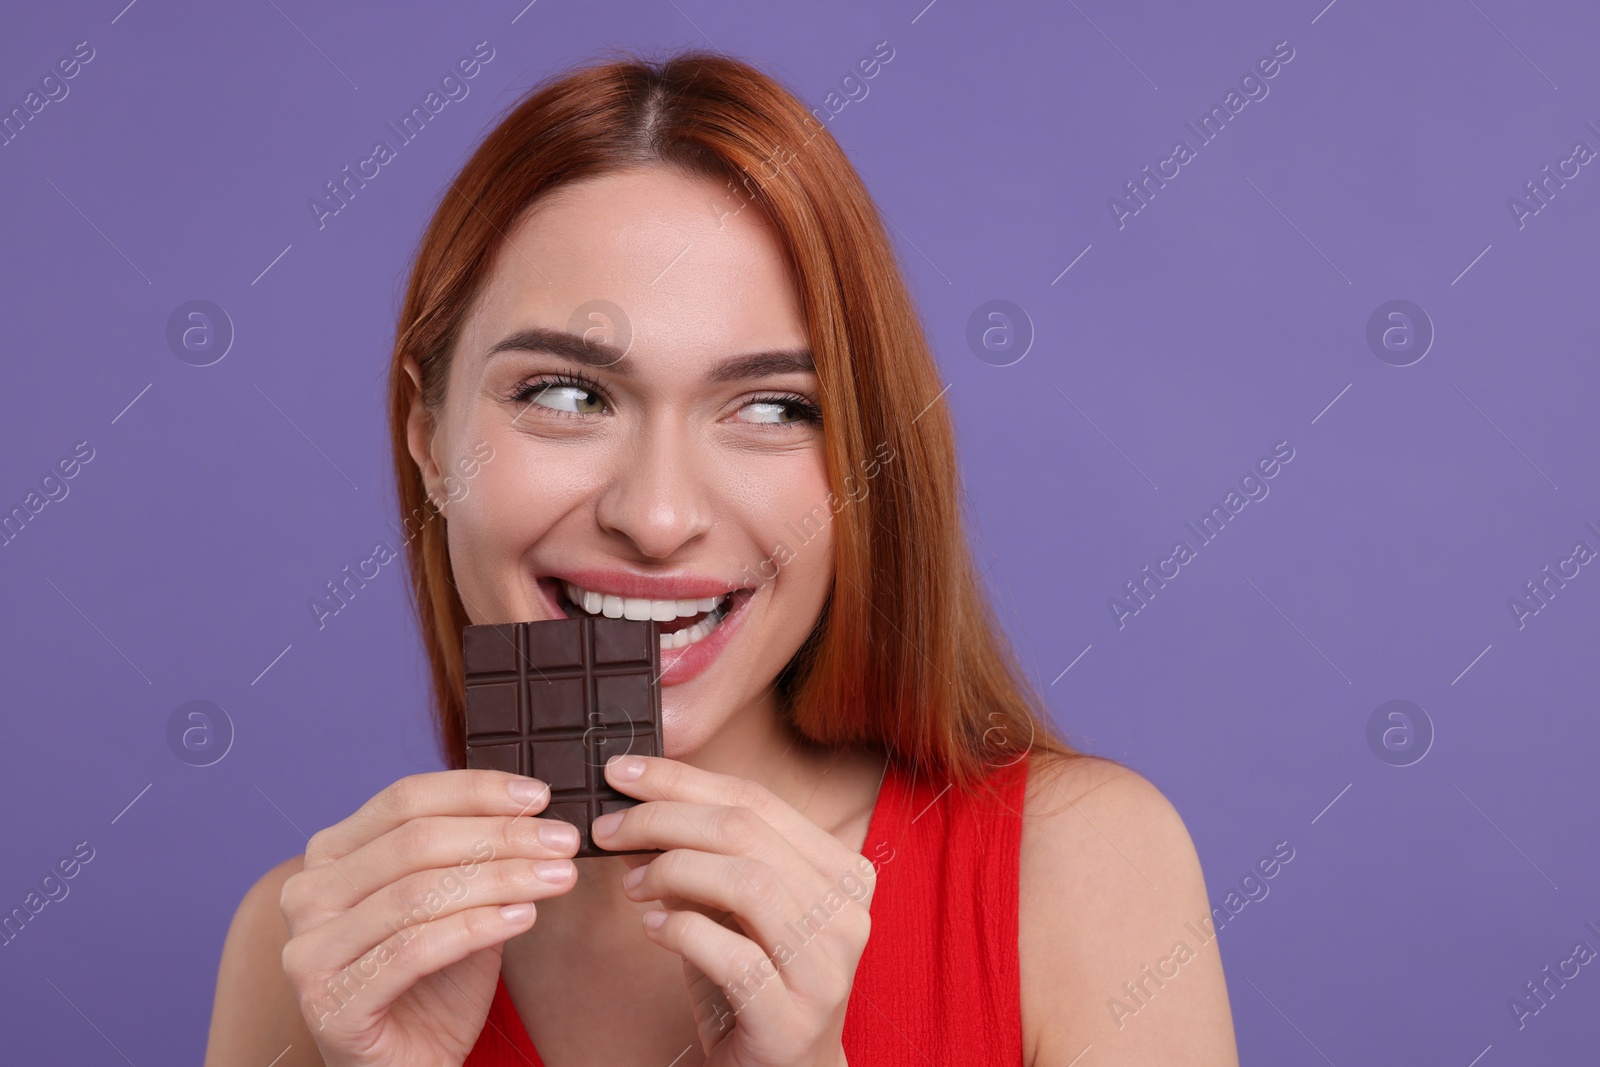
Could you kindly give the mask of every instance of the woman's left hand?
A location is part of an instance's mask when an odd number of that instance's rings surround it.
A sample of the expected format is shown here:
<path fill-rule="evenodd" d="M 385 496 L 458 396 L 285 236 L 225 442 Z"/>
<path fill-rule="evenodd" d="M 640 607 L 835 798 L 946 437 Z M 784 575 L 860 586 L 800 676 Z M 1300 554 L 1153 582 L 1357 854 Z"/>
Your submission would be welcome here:
<path fill-rule="evenodd" d="M 706 1062 L 717 1067 L 838 1067 L 846 1062 L 840 1041 L 854 974 L 870 930 L 869 908 L 876 877 L 872 864 L 757 783 L 662 758 L 623 755 L 606 765 L 608 782 L 645 803 L 596 819 L 592 829 L 596 844 L 611 850 L 658 848 L 664 852 L 630 871 L 623 881 L 627 897 L 637 901 L 660 901 L 665 907 L 645 913 L 644 926 L 648 938 L 682 957 Z"/>

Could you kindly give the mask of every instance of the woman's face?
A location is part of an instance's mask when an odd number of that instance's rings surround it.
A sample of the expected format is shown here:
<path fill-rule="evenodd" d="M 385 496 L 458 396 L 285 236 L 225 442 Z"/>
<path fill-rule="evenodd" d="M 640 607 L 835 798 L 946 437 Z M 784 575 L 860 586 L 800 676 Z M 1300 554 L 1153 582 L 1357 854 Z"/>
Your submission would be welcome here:
<path fill-rule="evenodd" d="M 813 629 L 832 581 L 832 534 L 817 384 L 797 297 L 779 242 L 762 215 L 714 182 L 650 167 L 567 185 L 541 201 L 511 229 L 453 350 L 444 403 L 431 428 L 418 406 L 410 422 L 410 445 L 431 496 L 444 504 L 450 557 L 461 599 L 473 623 L 550 619 L 589 613 L 662 619 L 664 754 L 682 759 L 752 709 L 771 709 L 772 682 Z"/>

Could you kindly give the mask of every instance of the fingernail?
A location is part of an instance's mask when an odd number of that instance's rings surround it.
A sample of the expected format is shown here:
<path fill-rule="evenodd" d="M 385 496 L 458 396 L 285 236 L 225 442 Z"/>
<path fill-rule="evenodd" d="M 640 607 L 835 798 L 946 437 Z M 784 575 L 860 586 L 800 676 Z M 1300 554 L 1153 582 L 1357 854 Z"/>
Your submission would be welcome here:
<path fill-rule="evenodd" d="M 629 870 L 622 879 L 624 887 L 631 889 L 639 885 L 644 878 L 647 864 Z"/>
<path fill-rule="evenodd" d="M 615 832 L 623 816 L 622 812 L 613 812 L 601 816 L 593 821 L 591 825 L 591 831 L 594 837 L 599 838 L 609 837 Z"/>
<path fill-rule="evenodd" d="M 549 821 L 540 823 L 538 830 L 538 838 L 541 844 L 548 848 L 559 850 L 574 849 L 578 843 L 578 832 L 574 826 L 566 822 Z"/>
<path fill-rule="evenodd" d="M 534 868 L 538 877 L 549 882 L 557 883 L 567 880 L 574 872 L 574 867 L 571 861 L 565 860 L 547 860 L 536 862 Z"/>
<path fill-rule="evenodd" d="M 525 922 L 533 916 L 535 909 L 535 904 L 531 903 L 519 903 L 507 905 L 500 908 L 500 914 L 504 921 L 513 925 L 519 925 Z"/>
<path fill-rule="evenodd" d="M 657 929 L 665 922 L 667 915 L 666 911 L 661 909 L 653 909 L 645 913 L 643 917 L 643 922 L 646 927 L 650 929 Z"/>
<path fill-rule="evenodd" d="M 521 804 L 528 805 L 539 803 L 544 799 L 547 792 L 545 784 L 535 779 L 518 779 L 507 783 L 507 791 L 514 801 Z"/>
<path fill-rule="evenodd" d="M 636 779 L 641 776 L 644 770 L 644 763 L 641 758 L 633 756 L 617 756 L 608 761 L 607 768 L 608 776 L 614 780 L 621 781 L 628 781 Z"/>

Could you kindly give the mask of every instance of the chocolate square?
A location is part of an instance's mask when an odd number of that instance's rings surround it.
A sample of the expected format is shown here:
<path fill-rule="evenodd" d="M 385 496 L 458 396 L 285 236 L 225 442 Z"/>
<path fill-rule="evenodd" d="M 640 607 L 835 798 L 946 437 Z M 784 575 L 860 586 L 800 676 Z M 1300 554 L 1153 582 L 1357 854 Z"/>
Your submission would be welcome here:
<path fill-rule="evenodd" d="M 616 754 L 662 755 L 659 626 L 653 621 L 587 617 L 494 625 L 467 625 L 463 631 L 466 725 L 466 767 L 504 770 L 541 779 L 551 788 L 551 801 L 541 816 L 573 822 L 580 834 L 579 857 L 625 854 L 599 848 L 591 843 L 590 827 L 595 817 L 640 803 L 609 786 L 603 775 L 606 761 Z"/>

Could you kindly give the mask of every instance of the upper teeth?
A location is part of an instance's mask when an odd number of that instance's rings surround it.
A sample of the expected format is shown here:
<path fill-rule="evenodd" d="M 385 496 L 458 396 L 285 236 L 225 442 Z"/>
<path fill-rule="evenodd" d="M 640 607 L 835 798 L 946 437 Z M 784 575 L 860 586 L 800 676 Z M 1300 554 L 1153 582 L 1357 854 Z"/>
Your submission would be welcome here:
<path fill-rule="evenodd" d="M 667 622 L 683 617 L 688 617 L 716 610 L 720 603 L 726 599 L 726 595 L 701 598 L 664 600 L 621 596 L 585 590 L 567 581 L 565 591 L 570 600 L 589 614 L 601 614 L 606 617 Z"/>

